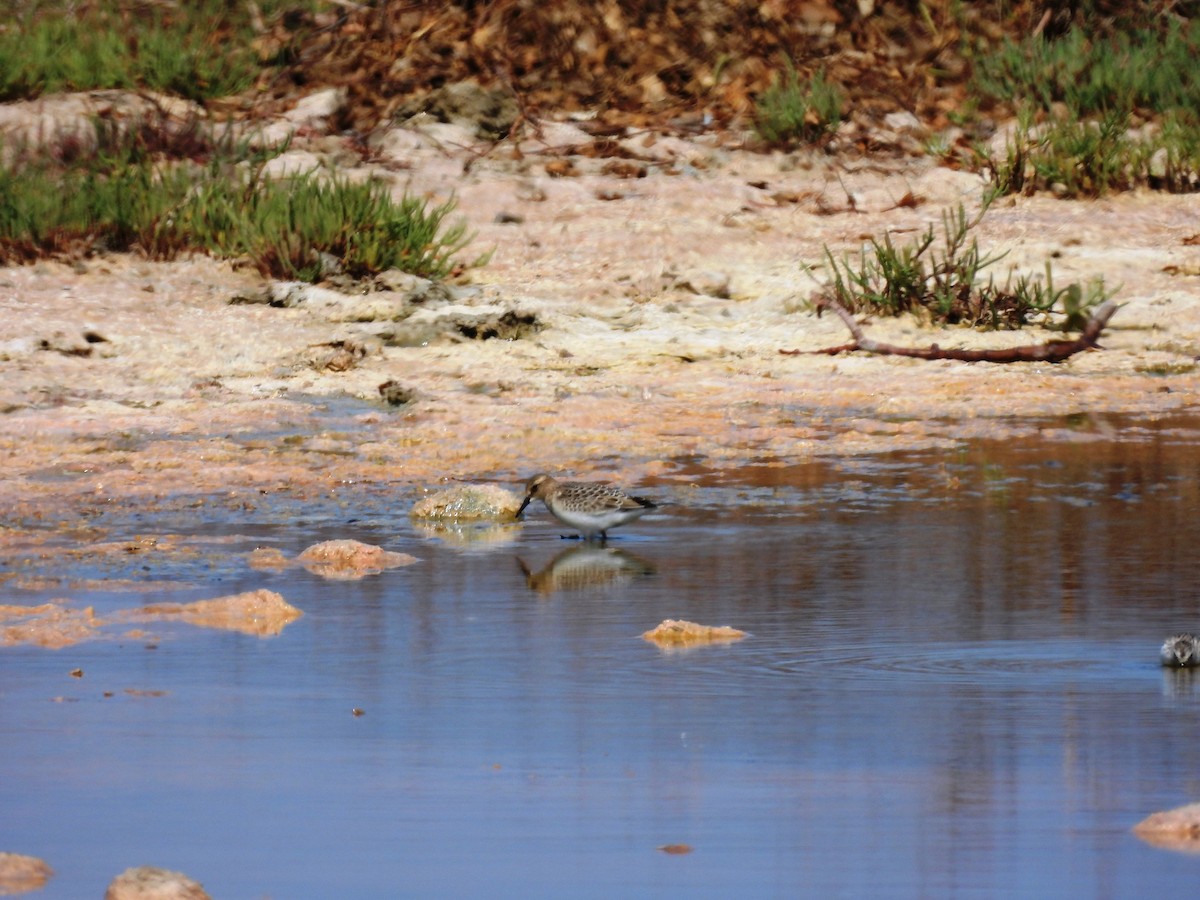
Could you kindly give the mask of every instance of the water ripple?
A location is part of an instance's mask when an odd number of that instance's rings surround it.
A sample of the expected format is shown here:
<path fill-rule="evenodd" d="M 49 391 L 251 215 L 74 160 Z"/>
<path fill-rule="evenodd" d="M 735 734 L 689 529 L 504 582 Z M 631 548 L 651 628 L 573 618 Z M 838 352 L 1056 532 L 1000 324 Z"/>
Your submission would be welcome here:
<path fill-rule="evenodd" d="M 727 645 L 648 653 L 624 664 L 621 675 L 589 679 L 588 692 L 620 694 L 631 682 L 640 685 L 668 685 L 671 696 L 681 698 L 732 699 L 753 695 L 761 702 L 781 690 L 789 695 L 798 690 L 809 697 L 863 693 L 876 696 L 964 690 L 1007 695 L 1057 695 L 1064 691 L 1115 692 L 1162 691 L 1165 696 L 1188 699 L 1200 689 L 1200 682 L 1159 684 L 1162 674 L 1153 653 L 1140 646 L 1104 647 L 1101 653 L 1093 643 L 1074 641 L 1003 641 L 962 644 L 938 643 L 855 643 L 804 650 L 771 646 L 770 638 L 750 633 L 743 641 Z"/>
<path fill-rule="evenodd" d="M 861 679 L 882 676 L 955 684 L 1005 682 L 1024 682 L 1032 685 L 1049 682 L 1143 678 L 1158 673 L 1154 654 L 1138 653 L 1136 647 L 1121 651 L 1107 645 L 1102 652 L 1095 645 L 1072 641 L 995 641 L 957 644 L 863 643 L 829 646 L 810 651 L 761 655 L 753 666 L 761 675 L 773 677 L 788 676 L 818 677 L 828 679 Z"/>

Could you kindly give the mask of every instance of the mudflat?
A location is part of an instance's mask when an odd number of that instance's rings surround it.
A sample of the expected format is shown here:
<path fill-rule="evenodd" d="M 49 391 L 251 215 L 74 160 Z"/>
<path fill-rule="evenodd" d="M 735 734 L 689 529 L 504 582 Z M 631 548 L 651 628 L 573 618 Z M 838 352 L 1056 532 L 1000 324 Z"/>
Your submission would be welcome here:
<path fill-rule="evenodd" d="M 395 190 L 442 201 L 452 196 L 476 238 L 461 258 L 492 250 L 488 264 L 467 269 L 432 302 L 419 298 L 399 314 L 382 286 L 299 292 L 296 303 L 255 302 L 287 294 L 236 263 L 197 257 L 166 263 L 113 254 L 0 269 L 0 519 L 8 528 L 109 505 L 186 504 L 198 495 L 220 494 L 232 503 L 272 490 L 303 496 L 338 485 L 372 483 L 414 493 L 450 480 L 519 484 L 535 470 L 638 481 L 689 477 L 687 472 L 952 444 L 965 438 L 1042 430 L 1074 440 L 1111 433 L 1105 415 L 1164 416 L 1194 403 L 1200 340 L 1195 205 L 1190 197 L 1135 192 L 1087 202 L 1040 197 L 996 201 L 975 231 L 983 250 L 1008 254 L 992 271 L 1040 272 L 1051 262 L 1056 286 L 1101 276 L 1122 304 L 1095 349 L 1058 364 L 995 364 L 810 353 L 850 339 L 838 317 L 813 313 L 807 302 L 823 282 L 823 249 L 854 254 L 872 236 L 909 241 L 959 204 L 978 210 L 983 180 L 923 158 L 869 160 L 808 151 L 790 154 L 746 152 L 731 135 L 629 135 L 621 166 L 587 152 L 592 140 L 571 122 L 546 122 L 538 135 L 491 148 L 453 124 L 391 129 L 378 137 L 370 164 L 340 154 L 334 137 L 297 145 L 278 161 L 281 169 L 324 168 L 351 177 L 385 177 Z M 1046 326 L 999 332 L 933 328 L 906 316 L 866 322 L 873 338 L 915 346 L 1006 347 L 1063 337 Z M 334 425 L 320 415 L 313 398 L 346 398 L 345 414 Z"/>

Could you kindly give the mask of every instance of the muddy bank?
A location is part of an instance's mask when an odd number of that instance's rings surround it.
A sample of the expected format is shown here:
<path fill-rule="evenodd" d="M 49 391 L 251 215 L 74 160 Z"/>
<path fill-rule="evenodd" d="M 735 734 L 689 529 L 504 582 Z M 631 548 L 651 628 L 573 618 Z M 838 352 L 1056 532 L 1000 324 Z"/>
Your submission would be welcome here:
<path fill-rule="evenodd" d="M 246 301 L 266 288 L 253 274 L 205 258 L 154 264 L 128 256 L 0 269 L 0 446 L 6 477 L 0 485 L 0 545 L 18 540 L 10 529 L 95 521 L 111 508 L 180 509 L 192 502 L 252 510 L 264 497 L 325 498 L 351 487 L 357 496 L 392 497 L 405 511 L 424 491 L 448 482 L 501 482 L 514 488 L 534 470 L 620 478 L 622 483 L 689 478 L 688 472 L 934 446 L 1064 424 L 1063 437 L 1114 437 L 1107 414 L 1163 415 L 1188 407 L 1194 395 L 1200 328 L 1192 199 L 1139 193 L 1090 202 L 1025 199 L 995 205 L 978 231 L 983 248 L 1010 251 L 1002 266 L 1037 272 L 1052 258 L 1056 284 L 1102 276 L 1124 303 L 1097 350 L 1058 364 L 995 365 L 850 356 L 780 355 L 780 349 L 816 350 L 848 339 L 836 316 L 817 317 L 806 309 L 823 245 L 844 252 L 889 229 L 902 242 L 957 203 L 978 204 L 980 181 L 920 159 L 882 162 L 743 152 L 729 135 L 629 138 L 645 162 L 629 172 L 563 149 L 591 140 L 572 125 L 548 123 L 542 138 L 477 157 L 470 134 L 394 129 L 379 139 L 377 168 L 349 167 L 350 175 L 380 174 L 402 189 L 439 199 L 454 195 L 477 238 L 473 249 L 495 248 L 491 262 L 400 321 L 385 308 L 414 285 L 351 300 L 375 309 L 303 302 L 284 307 Z M 929 330 L 903 319 L 870 323 L 872 336 L 897 343 L 1008 347 L 1060 335 L 1037 327 L 1016 334 Z M 489 328 L 502 320 L 525 325 L 508 333 Z M 922 201 L 914 207 L 896 205 L 909 192 Z"/>

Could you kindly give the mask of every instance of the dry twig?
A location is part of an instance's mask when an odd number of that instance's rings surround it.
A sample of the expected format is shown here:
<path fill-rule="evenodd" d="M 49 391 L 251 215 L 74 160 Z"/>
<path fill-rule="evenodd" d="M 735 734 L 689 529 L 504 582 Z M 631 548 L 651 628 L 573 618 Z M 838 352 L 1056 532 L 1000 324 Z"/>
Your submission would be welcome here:
<path fill-rule="evenodd" d="M 1010 363 L 1015 362 L 1060 362 L 1077 353 L 1094 348 L 1099 350 L 1098 339 L 1113 314 L 1120 308 L 1120 304 L 1110 300 L 1096 308 L 1078 337 L 1070 340 L 1052 340 L 1041 344 L 995 349 L 973 349 L 941 348 L 935 343 L 926 348 L 906 347 L 876 341 L 867 337 L 852 315 L 834 298 L 826 296 L 819 299 L 816 307 L 819 313 L 824 309 L 832 309 L 849 329 L 854 340 L 849 343 L 813 351 L 791 350 L 779 350 L 782 355 L 795 355 L 813 353 L 832 355 L 858 350 L 883 355 L 894 355 L 927 359 L 947 359 L 972 362 Z"/>

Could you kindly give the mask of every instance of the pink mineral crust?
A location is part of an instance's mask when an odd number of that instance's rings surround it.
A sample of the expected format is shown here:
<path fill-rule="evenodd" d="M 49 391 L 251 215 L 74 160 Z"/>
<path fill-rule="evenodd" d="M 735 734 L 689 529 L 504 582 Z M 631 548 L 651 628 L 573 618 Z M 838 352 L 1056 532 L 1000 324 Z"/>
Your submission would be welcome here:
<path fill-rule="evenodd" d="M 11 852 L 0 852 L 0 896 L 28 893 L 42 889 L 54 873 L 52 868 L 40 858 Z"/>
<path fill-rule="evenodd" d="M 183 874 L 156 867 L 143 866 L 128 869 L 116 877 L 109 885 L 104 896 L 104 900 L 212 900 L 200 883 Z"/>
<path fill-rule="evenodd" d="M 379 573 L 387 569 L 409 565 L 419 561 L 411 555 L 386 550 L 380 547 L 353 540 L 344 539 L 323 542 L 309 547 L 297 557 L 297 561 L 313 573 L 329 579 L 352 580 Z"/>
<path fill-rule="evenodd" d="M 1171 810 L 1155 812 L 1134 826 L 1133 832 L 1146 842 L 1162 848 L 1193 853 L 1200 853 L 1200 803 L 1192 803 Z"/>
<path fill-rule="evenodd" d="M 104 623 L 95 616 L 92 606 L 81 609 L 71 609 L 63 605 L 62 601 L 54 601 L 33 607 L 10 605 L 0 605 L 0 646 L 9 646 L 19 644 L 33 644 L 51 649 L 57 649 L 96 637 L 97 629 Z"/>
<path fill-rule="evenodd" d="M 280 594 L 263 589 L 228 596 L 182 604 L 174 603 L 149 604 L 139 609 L 118 613 L 116 618 L 131 619 L 135 621 L 178 620 L 200 627 L 228 630 L 261 637 L 278 635 L 285 626 L 302 615 L 301 611 L 287 603 Z"/>
<path fill-rule="evenodd" d="M 666 619 L 655 628 L 642 634 L 645 640 L 664 646 L 674 647 L 735 641 L 745 637 L 745 632 L 726 626 L 706 626 L 683 620 Z"/>

